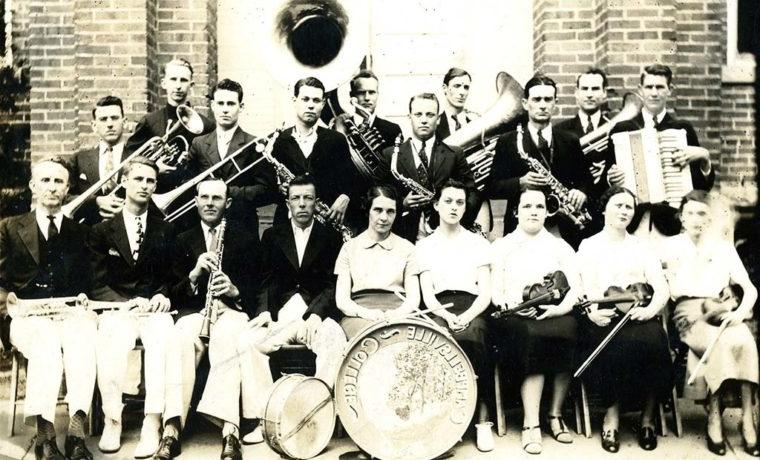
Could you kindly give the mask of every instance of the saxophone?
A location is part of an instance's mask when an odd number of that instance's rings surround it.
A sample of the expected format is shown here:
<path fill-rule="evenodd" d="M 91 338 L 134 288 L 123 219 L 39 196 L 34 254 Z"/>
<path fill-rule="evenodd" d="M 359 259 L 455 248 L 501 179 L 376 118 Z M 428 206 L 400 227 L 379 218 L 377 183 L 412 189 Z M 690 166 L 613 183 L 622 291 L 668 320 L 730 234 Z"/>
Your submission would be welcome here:
<path fill-rule="evenodd" d="M 200 332 L 199 337 L 204 343 L 208 343 L 210 335 L 210 325 L 216 322 L 218 315 L 218 308 L 216 302 L 219 300 L 211 294 L 211 290 L 213 278 L 216 271 L 221 271 L 224 246 L 224 238 L 226 226 L 226 220 L 224 217 L 217 228 L 218 238 L 214 249 L 216 258 L 216 269 L 209 273 L 205 303 L 203 311 L 203 319 Z"/>
<path fill-rule="evenodd" d="M 568 197 L 570 190 L 554 177 L 548 169 L 536 159 L 528 155 L 523 148 L 523 128 L 521 123 L 517 128 L 517 139 L 516 141 L 518 154 L 528 165 L 531 170 L 548 178 L 548 185 L 550 195 L 547 199 L 547 210 L 554 209 L 547 214 L 551 217 L 558 212 L 567 218 L 581 230 L 590 222 L 591 217 L 585 206 L 575 211 Z"/>
<path fill-rule="evenodd" d="M 261 155 L 273 166 L 277 176 L 278 186 L 281 192 L 287 196 L 287 185 L 292 181 L 295 176 L 286 166 L 274 158 L 272 154 L 276 138 L 279 136 L 281 129 L 274 132 Z M 345 225 L 336 223 L 328 218 L 330 208 L 321 200 L 318 197 L 315 202 L 315 219 L 321 224 L 332 228 L 341 234 L 342 239 L 345 243 L 353 237 L 352 231 Z"/>

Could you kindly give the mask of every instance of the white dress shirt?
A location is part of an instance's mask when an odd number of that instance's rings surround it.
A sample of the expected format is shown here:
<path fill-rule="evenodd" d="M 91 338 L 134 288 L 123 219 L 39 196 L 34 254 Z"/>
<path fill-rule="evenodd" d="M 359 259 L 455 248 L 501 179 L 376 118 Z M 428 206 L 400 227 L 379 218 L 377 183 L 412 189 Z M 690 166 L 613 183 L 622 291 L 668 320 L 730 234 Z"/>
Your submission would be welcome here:
<path fill-rule="evenodd" d="M 301 134 L 297 128 L 298 127 L 294 127 L 292 132 L 292 136 L 296 141 L 304 156 L 304 157 L 308 159 L 312 152 L 315 144 L 317 140 L 317 126 L 315 125 L 305 134 Z"/>
<path fill-rule="evenodd" d="M 477 296 L 481 292 L 478 283 L 478 272 L 481 266 L 489 266 L 491 262 L 490 245 L 487 239 L 461 228 L 453 237 L 445 236 L 439 228 L 430 235 L 418 241 L 416 247 L 418 264 L 420 273 L 430 271 L 435 295 L 447 290 L 465 291 Z"/>
<path fill-rule="evenodd" d="M 599 127 L 601 120 L 601 110 L 598 110 L 591 115 L 592 129 L 593 130 Z M 587 129 L 588 121 L 588 114 L 580 109 L 578 112 L 579 119 L 581 123 L 584 133 Z"/>
<path fill-rule="evenodd" d="M 542 135 L 547 142 L 550 147 L 552 144 L 552 125 L 550 124 L 541 130 Z M 539 146 L 538 137 L 538 130 L 532 123 L 528 123 L 528 130 L 533 141 L 534 145 Z"/>
<path fill-rule="evenodd" d="M 666 114 L 666 110 L 664 107 L 662 111 L 655 115 L 650 113 L 646 108 L 643 108 L 641 112 L 643 117 L 644 123 L 645 128 L 655 128 L 655 119 L 657 123 L 661 123 Z"/>
<path fill-rule="evenodd" d="M 412 148 L 413 158 L 415 163 L 415 167 L 419 167 L 421 163 L 419 153 L 422 147 L 422 141 L 413 136 L 410 139 Z M 425 151 L 427 155 L 428 159 L 428 164 L 425 166 L 429 167 L 432 163 L 433 159 L 433 148 L 435 141 L 435 136 L 433 136 L 425 141 Z"/>
<path fill-rule="evenodd" d="M 365 122 L 365 118 L 357 114 L 356 113 L 353 117 L 353 119 L 354 123 L 358 126 Z M 376 117 L 374 113 L 372 113 L 366 123 L 370 126 L 373 124 Z"/>
<path fill-rule="evenodd" d="M 210 231 L 213 228 L 202 221 L 201 226 L 203 233 L 206 247 L 207 251 L 211 251 L 215 249 L 211 245 L 213 237 Z M 218 232 L 219 226 L 218 224 L 215 228 L 214 226 L 215 231 Z M 218 241 L 218 239 L 222 236 L 217 233 L 216 237 Z"/>
<path fill-rule="evenodd" d="M 107 159 L 106 156 L 108 152 L 109 145 L 105 142 L 101 140 L 98 145 L 99 151 L 99 159 L 98 163 L 99 171 L 99 177 L 105 177 L 108 172 L 106 168 Z M 120 164 L 124 146 L 124 142 L 120 142 L 111 147 L 112 166 L 115 168 Z"/>
<path fill-rule="evenodd" d="M 217 126 L 216 130 L 217 145 L 219 154 L 221 159 L 224 159 L 228 152 L 229 146 L 234 135 L 236 130 L 239 128 L 237 124 L 231 128 L 226 130 L 222 130 Z"/>
<path fill-rule="evenodd" d="M 40 207 L 36 207 L 35 212 L 36 220 L 39 228 L 44 236 L 45 240 L 49 240 L 48 234 L 48 230 L 50 222 L 48 218 L 49 214 L 47 211 Z M 60 233 L 62 222 L 63 217 L 63 213 L 59 210 L 57 213 L 53 214 L 54 218 L 54 223 L 59 233 Z"/>
<path fill-rule="evenodd" d="M 299 266 L 301 265 L 305 251 L 313 226 L 313 219 L 309 226 L 302 230 L 291 218 L 291 223 L 293 231 Z"/>
<path fill-rule="evenodd" d="M 147 210 L 138 216 L 128 211 L 125 207 L 122 211 L 123 217 L 131 252 L 133 254 L 139 250 L 138 238 L 138 226 L 137 221 L 139 220 L 142 225 L 143 237 L 147 231 Z"/>

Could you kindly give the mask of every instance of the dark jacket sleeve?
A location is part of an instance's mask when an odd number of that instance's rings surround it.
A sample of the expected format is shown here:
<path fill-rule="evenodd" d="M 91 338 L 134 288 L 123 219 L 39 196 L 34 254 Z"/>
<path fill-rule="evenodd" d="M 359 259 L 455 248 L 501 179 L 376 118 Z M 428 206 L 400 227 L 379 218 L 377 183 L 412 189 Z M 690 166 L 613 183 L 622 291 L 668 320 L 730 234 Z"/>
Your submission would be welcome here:
<path fill-rule="evenodd" d="M 689 165 L 693 185 L 695 189 L 709 191 L 713 187 L 715 180 L 715 169 L 711 166 L 709 174 L 706 177 L 701 170 L 701 162 L 691 162 Z M 687 134 L 687 145 L 692 146 L 700 146 L 699 140 L 696 132 L 692 125 L 684 122 L 684 128 Z"/>
<path fill-rule="evenodd" d="M 572 175 L 571 187 L 579 190 L 589 197 L 599 192 L 594 187 L 593 177 L 590 172 L 589 164 L 587 159 L 584 155 L 578 139 L 573 134 L 565 134 L 564 138 L 564 142 L 568 151 L 568 158 L 572 159 L 573 168 L 571 169 Z"/>
<path fill-rule="evenodd" d="M 274 274 L 273 259 L 271 254 L 273 246 L 272 230 L 268 229 L 264 231 L 259 248 L 259 288 L 257 291 L 256 309 L 253 315 L 257 316 L 262 313 L 269 310 L 269 303 L 270 289 L 272 288 L 274 280 Z"/>
<path fill-rule="evenodd" d="M 519 198 L 520 187 L 519 183 L 520 175 L 515 174 L 520 170 L 524 169 L 518 165 L 520 161 L 517 155 L 515 146 L 516 138 L 511 132 L 500 137 L 497 141 L 491 173 L 487 187 L 487 191 L 489 198 L 500 199 L 505 199 L 515 201 Z"/>
<path fill-rule="evenodd" d="M 150 126 L 147 114 L 138 123 L 133 134 L 129 138 L 125 144 L 124 153 L 128 155 L 140 148 L 144 143 L 151 139 L 154 135 L 153 131 Z"/>
<path fill-rule="evenodd" d="M 306 319 L 312 314 L 319 316 L 323 320 L 331 317 L 335 318 L 338 311 L 335 302 L 335 294 L 337 275 L 333 275 L 333 269 L 342 243 L 338 237 L 330 234 L 328 246 L 323 251 L 321 262 L 321 268 L 325 276 L 325 284 L 323 290 L 312 298 L 308 305 L 308 308 L 303 317 Z"/>
<path fill-rule="evenodd" d="M 194 267 L 194 263 L 192 255 L 192 251 L 188 246 L 184 237 L 181 235 L 177 239 L 173 249 L 172 266 L 172 271 L 173 279 L 170 287 L 169 292 L 173 307 L 177 309 L 191 308 L 192 303 L 197 301 L 198 293 L 193 291 L 188 275 Z"/>
<path fill-rule="evenodd" d="M 122 300 L 122 296 L 108 285 L 108 264 L 107 259 L 110 246 L 107 235 L 107 229 L 106 222 L 93 226 L 88 237 L 88 246 L 90 254 L 90 260 L 92 272 L 92 281 L 90 291 L 88 295 L 92 298 L 100 300 Z"/>

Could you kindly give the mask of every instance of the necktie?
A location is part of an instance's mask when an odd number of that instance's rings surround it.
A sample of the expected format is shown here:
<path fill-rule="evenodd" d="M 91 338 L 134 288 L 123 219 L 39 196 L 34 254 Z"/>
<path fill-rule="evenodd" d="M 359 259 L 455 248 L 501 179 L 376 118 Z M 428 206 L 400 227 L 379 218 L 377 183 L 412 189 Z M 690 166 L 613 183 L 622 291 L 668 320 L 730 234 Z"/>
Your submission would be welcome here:
<path fill-rule="evenodd" d="M 55 217 L 52 215 L 48 215 L 47 217 L 49 221 L 47 234 L 48 236 L 47 240 L 50 241 L 57 237 L 59 233 L 58 229 L 55 224 Z"/>
<path fill-rule="evenodd" d="M 418 175 L 421 180 L 426 187 L 429 183 L 428 168 L 429 163 L 429 159 L 427 155 L 426 148 L 426 142 L 422 141 L 420 149 L 418 155 L 420 159 L 420 163 L 417 169 Z"/>
<path fill-rule="evenodd" d="M 106 174 L 112 172 L 115 168 L 113 160 L 113 148 L 110 146 L 108 146 L 105 151 L 106 158 L 105 161 L 105 170 Z M 114 176 L 105 183 L 102 190 L 104 194 L 110 193 L 117 185 L 116 177 Z"/>
<path fill-rule="evenodd" d="M 592 120 L 591 115 L 587 115 L 587 125 L 584 134 L 588 134 L 594 130 L 592 129 L 594 129 Z"/>
<path fill-rule="evenodd" d="M 136 248 L 133 252 L 133 256 L 134 260 L 138 260 L 141 245 L 144 239 L 144 229 L 140 217 L 136 216 L 137 237 Z"/>
<path fill-rule="evenodd" d="M 551 150 L 549 145 L 546 139 L 544 138 L 541 129 L 538 132 L 538 149 L 545 162 L 547 167 L 551 167 L 552 160 L 551 155 Z"/>
<path fill-rule="evenodd" d="M 209 231 L 210 239 L 208 249 L 208 251 L 216 251 L 218 243 L 217 230 L 216 228 L 210 228 Z"/>
<path fill-rule="evenodd" d="M 456 115 L 454 115 L 453 114 L 452 119 L 454 122 L 455 126 L 455 130 L 457 130 L 461 129 L 462 125 Z"/>
<path fill-rule="evenodd" d="M 662 121 L 658 121 L 657 116 L 655 116 L 652 118 L 653 122 L 653 126 L 655 130 L 660 130 L 661 122 Z"/>

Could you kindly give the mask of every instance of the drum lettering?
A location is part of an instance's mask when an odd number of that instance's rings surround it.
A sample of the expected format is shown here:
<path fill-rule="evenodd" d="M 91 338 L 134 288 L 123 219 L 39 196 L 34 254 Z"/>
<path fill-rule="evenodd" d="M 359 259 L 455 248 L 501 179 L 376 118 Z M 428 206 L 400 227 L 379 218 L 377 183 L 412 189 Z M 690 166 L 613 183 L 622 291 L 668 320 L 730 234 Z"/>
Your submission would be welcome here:
<path fill-rule="evenodd" d="M 350 396 L 354 396 L 357 394 L 356 391 L 355 379 L 354 378 L 354 383 L 350 383 L 350 384 L 346 383 L 344 389 L 344 396 L 348 397 Z"/>
<path fill-rule="evenodd" d="M 439 352 L 441 356 L 442 356 L 445 358 L 448 356 L 451 351 L 451 345 L 447 344 L 438 349 Z"/>
<path fill-rule="evenodd" d="M 369 337 L 362 341 L 361 346 L 363 350 L 366 350 L 365 357 L 369 355 L 374 354 L 379 348 L 379 343 L 376 339 Z"/>
<path fill-rule="evenodd" d="M 398 329 L 394 329 L 390 330 L 384 331 L 379 335 L 381 339 L 386 340 L 400 333 Z"/>
<path fill-rule="evenodd" d="M 412 326 L 408 326 L 407 331 L 407 340 L 414 340 L 415 335 L 416 327 Z"/>

